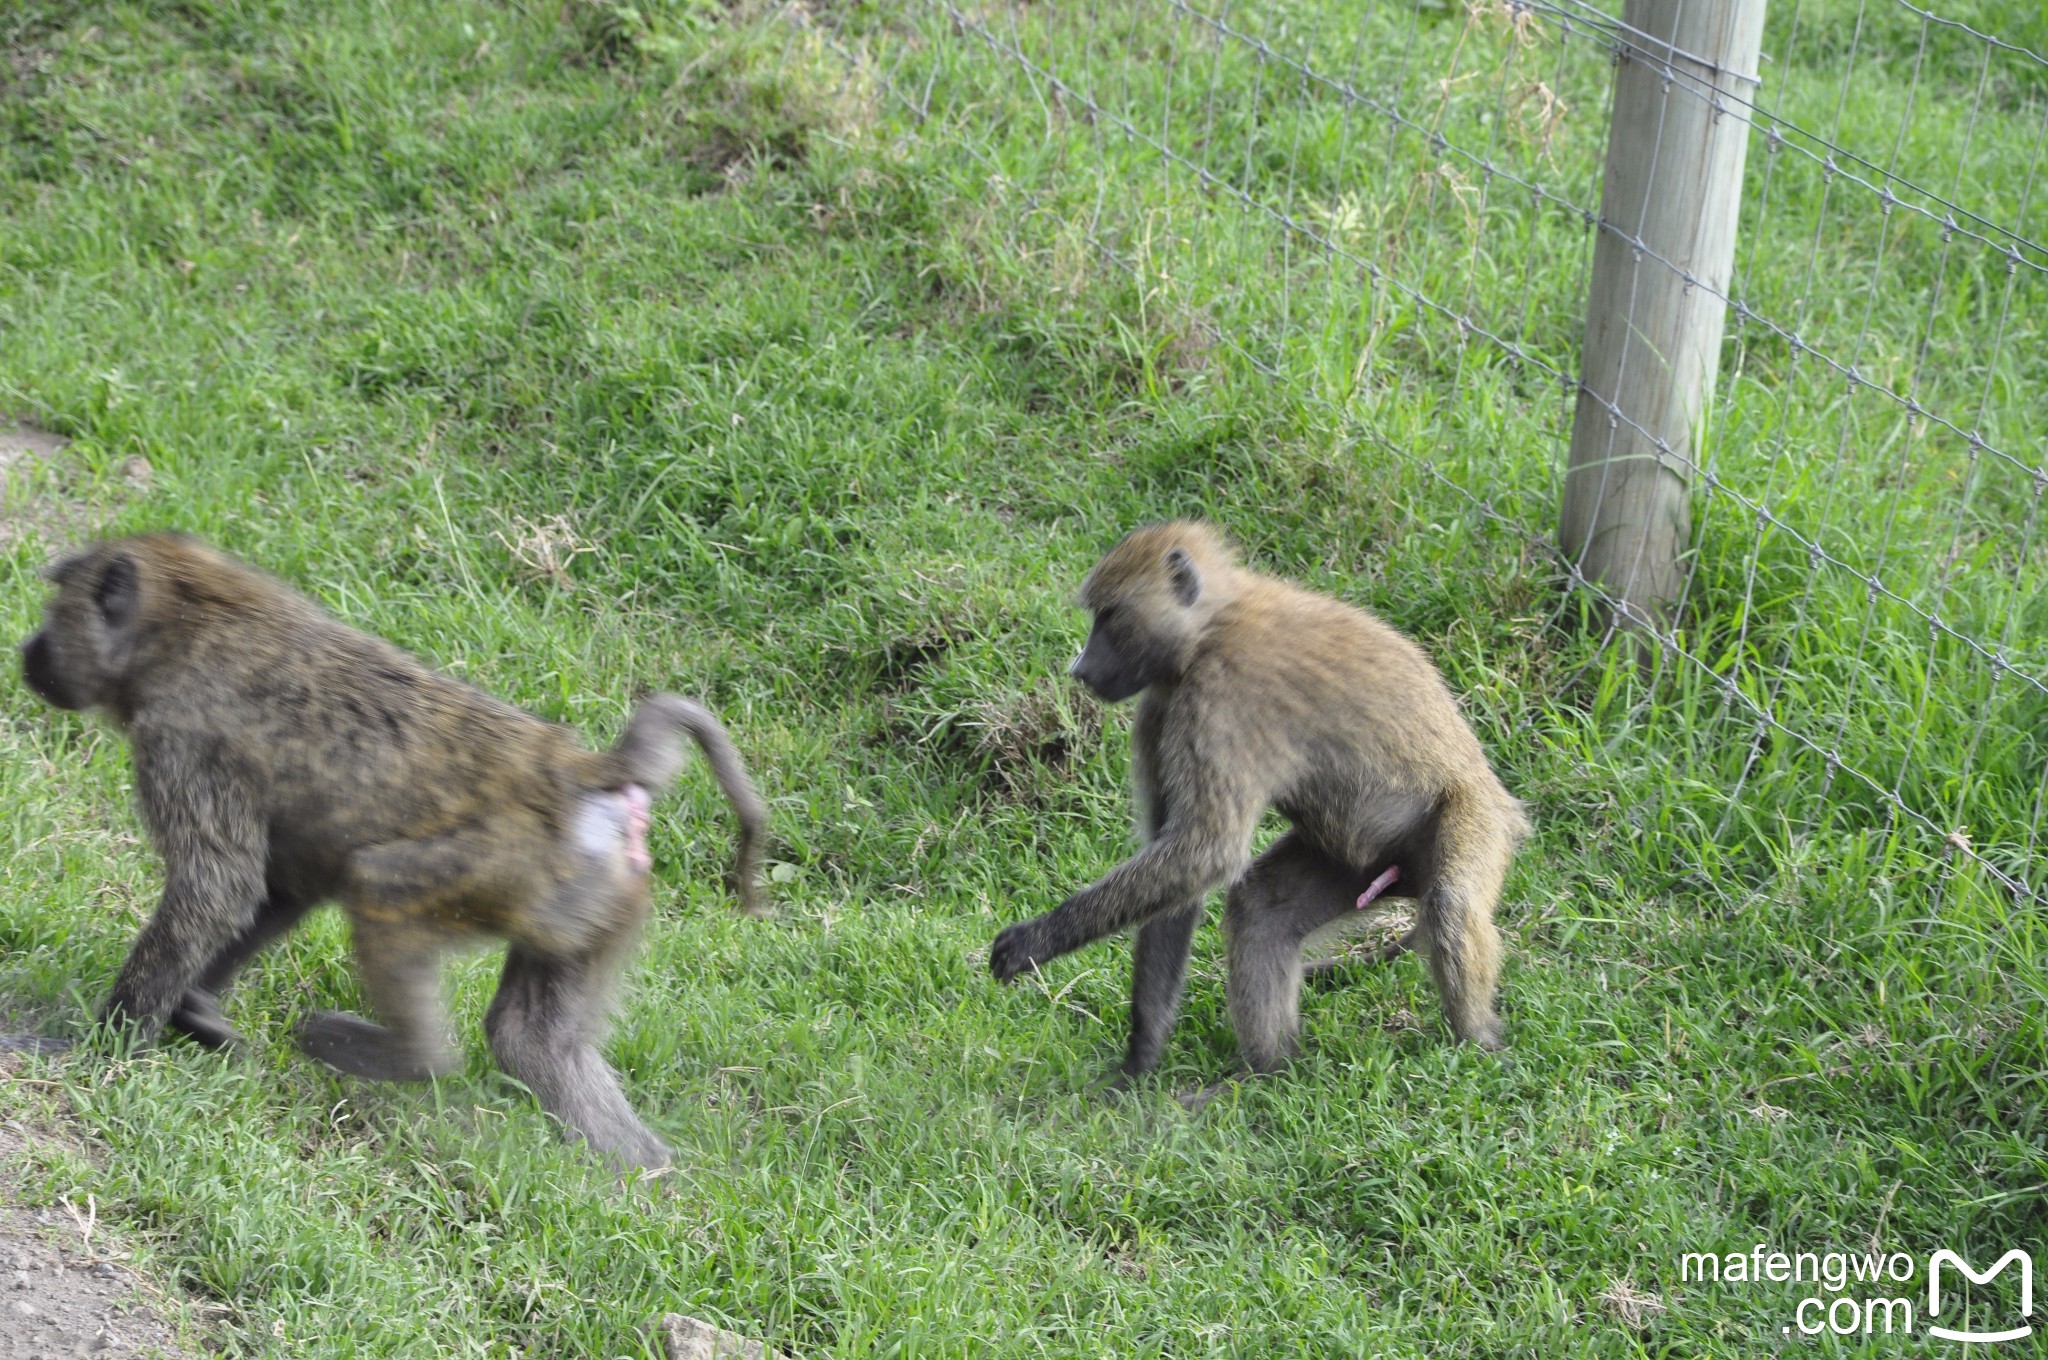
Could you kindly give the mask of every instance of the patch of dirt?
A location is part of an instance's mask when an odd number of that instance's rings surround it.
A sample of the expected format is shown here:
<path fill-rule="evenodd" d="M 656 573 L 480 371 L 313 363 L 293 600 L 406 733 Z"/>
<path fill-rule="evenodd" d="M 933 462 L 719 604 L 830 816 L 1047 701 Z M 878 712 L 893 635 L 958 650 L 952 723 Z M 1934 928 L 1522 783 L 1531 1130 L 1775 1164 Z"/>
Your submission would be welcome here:
<path fill-rule="evenodd" d="M 994 793 L 1011 801 L 1032 805 L 1041 803 L 1046 776 L 1063 777 L 1078 754 L 1099 742 L 1103 719 L 1103 707 L 1066 685 L 1063 679 L 1043 679 L 1028 690 L 979 704 L 973 727 L 973 749 L 989 758 Z"/>
<path fill-rule="evenodd" d="M 885 694 L 907 690 L 916 683 L 917 674 L 922 668 L 936 667 L 945 660 L 957 638 L 952 621 L 943 617 L 912 635 L 892 638 L 883 644 L 872 660 L 875 673 L 874 689 Z"/>
<path fill-rule="evenodd" d="M 1311 933 L 1303 942 L 1303 953 L 1308 977 L 1315 980 L 1338 980 L 1353 967 L 1384 964 L 1407 950 L 1405 939 L 1415 924 L 1414 902 L 1410 899 L 1384 896 L 1367 909 L 1339 917 Z"/>
<path fill-rule="evenodd" d="M 4 474 L 24 457 L 47 461 L 66 447 L 69 441 L 61 436 L 21 423 L 0 421 L 0 476 Z"/>
<path fill-rule="evenodd" d="M 37 537 L 49 542 L 50 508 L 34 490 L 38 471 L 53 462 L 69 444 L 63 437 L 0 417 L 0 550 L 25 537 Z"/>
<path fill-rule="evenodd" d="M 117 510 L 129 495 L 147 492 L 154 475 L 149 462 L 139 455 L 129 456 L 121 465 L 119 482 L 112 496 L 98 495 L 96 505 L 51 491 L 51 486 L 77 470 L 63 457 L 71 441 L 62 436 L 0 415 L 0 551 L 23 539 L 34 539 L 50 551 L 77 540 Z"/>
<path fill-rule="evenodd" d="M 69 1360 L 73 1356 L 100 1360 L 186 1360 L 189 1353 L 179 1347 L 154 1304 L 151 1288 L 123 1264 L 126 1254 L 100 1229 L 94 1205 L 29 1208 L 20 1203 L 20 1183 L 33 1145 L 58 1138 L 14 1119 L 0 1120 L 0 1360 Z M 0 1083 L 18 1079 L 19 1060 L 0 1054 Z"/>
<path fill-rule="evenodd" d="M 656 1330 L 663 1343 L 667 1360 L 783 1360 L 779 1353 L 769 1349 L 762 1343 L 722 1329 L 702 1320 L 671 1313 L 661 1316 Z"/>

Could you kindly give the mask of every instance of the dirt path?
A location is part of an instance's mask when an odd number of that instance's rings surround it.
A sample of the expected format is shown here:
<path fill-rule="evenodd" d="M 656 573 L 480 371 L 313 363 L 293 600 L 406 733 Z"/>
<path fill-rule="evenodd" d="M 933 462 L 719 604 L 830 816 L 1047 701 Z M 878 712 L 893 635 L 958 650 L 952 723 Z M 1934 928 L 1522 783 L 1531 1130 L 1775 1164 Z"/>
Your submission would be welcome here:
<path fill-rule="evenodd" d="M 77 543 L 136 497 L 147 494 L 154 478 L 150 463 L 138 454 L 124 459 L 116 477 L 92 482 L 66 455 L 69 439 L 0 413 L 0 549 L 26 537 L 38 542 L 46 551 Z"/>
<path fill-rule="evenodd" d="M 127 1360 L 131 1357 L 183 1360 L 191 1354 L 178 1347 L 153 1300 L 160 1297 L 124 1264 L 129 1253 L 100 1225 L 92 1205 L 32 1208 L 22 1205 L 20 1192 L 37 1146 L 66 1141 L 62 1133 L 16 1118 L 0 1118 L 0 1360 L 64 1360 L 85 1356 L 97 1360 Z M 20 1079 L 21 1058 L 0 1052 L 0 1087 Z M 39 1101 L 8 1101 L 12 1110 Z"/>
<path fill-rule="evenodd" d="M 47 431 L 0 416 L 0 547 L 6 547 L 19 537 L 37 535 L 49 517 L 46 504 L 32 490 L 34 474 L 61 454 L 68 441 Z"/>

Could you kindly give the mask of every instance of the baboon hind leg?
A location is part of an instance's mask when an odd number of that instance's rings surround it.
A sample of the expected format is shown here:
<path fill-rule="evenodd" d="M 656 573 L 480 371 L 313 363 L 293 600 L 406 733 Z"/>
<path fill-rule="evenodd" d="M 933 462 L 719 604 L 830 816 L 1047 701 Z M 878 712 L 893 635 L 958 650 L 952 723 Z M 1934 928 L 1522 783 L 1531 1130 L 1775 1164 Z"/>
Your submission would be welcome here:
<path fill-rule="evenodd" d="M 1501 942 L 1493 918 L 1518 830 L 1518 822 L 1482 798 L 1454 794 L 1439 815 L 1431 880 L 1421 893 L 1416 934 L 1426 952 L 1447 1018 L 1459 1038 L 1488 1050 L 1502 1047 L 1501 1026 L 1494 1007 L 1501 963 Z"/>
<path fill-rule="evenodd" d="M 1276 1070 L 1297 1052 L 1303 942 L 1316 930 L 1354 909 L 1358 896 L 1371 882 L 1370 876 L 1319 851 L 1296 832 L 1289 831 L 1256 860 L 1229 892 L 1224 921 L 1228 947 L 1228 994 L 1230 1014 L 1245 1066 L 1255 1073 Z"/>
<path fill-rule="evenodd" d="M 634 1167 L 658 1169 L 669 1165 L 669 1148 L 640 1120 L 627 1101 L 616 1074 L 597 1051 L 604 1034 L 612 981 L 628 950 L 619 944 L 586 959 L 555 959 L 516 945 L 509 950 L 499 986 L 485 1021 L 493 1054 L 502 1067 L 531 1090 L 541 1106 L 622 1170 Z"/>
<path fill-rule="evenodd" d="M 459 1063 L 450 1040 L 439 980 L 442 939 L 422 930 L 387 922 L 354 922 L 356 951 L 365 992 L 382 1025 L 346 1012 L 317 1011 L 302 1022 L 297 1035 L 302 1051 L 339 1070 L 374 1081 L 419 1081 L 450 1074 Z"/>
<path fill-rule="evenodd" d="M 344 902 L 348 911 L 365 992 L 381 1025 L 350 1013 L 318 1011 L 301 1024 L 298 1036 L 303 1051 L 339 1069 L 369 1079 L 403 1081 L 447 1075 L 457 1064 L 440 991 L 439 966 L 443 949 L 465 932 L 431 922 L 461 917 L 465 905 L 501 901 L 523 866 L 506 855 L 498 826 L 480 824 L 439 836 L 389 842 L 360 849 L 348 856 Z"/>

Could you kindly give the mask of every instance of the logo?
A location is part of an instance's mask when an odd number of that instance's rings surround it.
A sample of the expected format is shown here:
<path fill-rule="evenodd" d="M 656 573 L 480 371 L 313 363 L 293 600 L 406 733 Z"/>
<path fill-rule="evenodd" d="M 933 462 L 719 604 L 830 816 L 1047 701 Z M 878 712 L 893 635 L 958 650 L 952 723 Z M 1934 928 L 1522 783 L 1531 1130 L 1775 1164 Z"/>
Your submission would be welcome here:
<path fill-rule="evenodd" d="M 1981 1275 L 1953 1251 L 1942 1249 L 1934 1252 L 1928 1260 L 1928 1312 L 1930 1320 L 1941 1313 L 1942 1267 L 1949 1263 L 1973 1284 L 1986 1285 L 2016 1261 L 2019 1266 L 2019 1311 L 2022 1316 L 2031 1316 L 2033 1312 L 2033 1265 L 2030 1255 L 2022 1249 L 2012 1249 Z M 2031 1323 L 1999 1332 L 1960 1331 L 1935 1325 L 1930 1322 L 1926 1329 L 1928 1334 L 1965 1343 L 1994 1343 L 2023 1339 L 2033 1334 Z"/>
<path fill-rule="evenodd" d="M 1916 1316 L 1917 1299 L 1888 1291 L 1914 1282 L 1922 1261 L 1910 1252 L 1881 1252 L 1875 1243 L 1867 1252 L 1779 1251 L 1759 1242 L 1750 1253 L 1680 1253 L 1678 1281 L 1713 1289 L 1734 1285 L 1782 1284 L 1805 1285 L 1812 1291 L 1791 1307 L 1791 1320 L 1779 1328 L 1780 1334 L 1814 1337 L 1829 1333 L 1838 1337 L 1923 1334 L 1966 1344 L 1991 1344 L 2026 1340 L 2034 1336 L 2033 1260 L 2027 1249 L 2010 1249 L 1982 1273 L 1951 1249 L 1937 1249 L 1926 1257 L 1926 1316 Z M 2003 1275 L 2008 1279 L 2017 1274 L 2017 1304 L 2021 1325 L 2001 1330 L 1969 1330 L 1938 1325 L 1946 1302 L 1950 1321 L 1961 1323 L 1994 1310 L 1991 1296 L 2010 1300 L 2015 1290 L 1984 1290 Z M 1971 1286 L 1978 1287 L 1976 1298 L 1960 1297 Z"/>

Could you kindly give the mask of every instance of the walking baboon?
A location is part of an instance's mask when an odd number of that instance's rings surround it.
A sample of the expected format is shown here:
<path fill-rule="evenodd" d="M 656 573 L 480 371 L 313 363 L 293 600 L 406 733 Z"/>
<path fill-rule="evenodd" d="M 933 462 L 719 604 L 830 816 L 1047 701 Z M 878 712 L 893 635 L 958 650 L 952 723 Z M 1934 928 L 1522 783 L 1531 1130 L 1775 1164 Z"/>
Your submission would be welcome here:
<path fill-rule="evenodd" d="M 166 872 L 162 900 L 125 960 L 101 1016 L 149 1038 L 167 1021 L 213 1047 L 235 1041 L 214 1000 L 244 962 L 323 900 L 336 899 L 349 917 L 365 991 L 382 1025 L 346 1013 L 315 1012 L 298 1031 L 302 1048 L 335 1067 L 368 1078 L 409 1081 L 447 1073 L 454 1065 L 437 978 L 442 953 L 465 940 L 497 936 L 511 945 L 486 1024 L 494 1056 L 576 1134 L 621 1165 L 663 1166 L 668 1150 L 636 1117 L 599 1052 L 614 983 L 650 910 L 647 806 L 685 763 L 684 732 L 695 739 L 740 820 L 736 889 L 750 914 L 763 912 L 757 878 L 766 811 L 723 727 L 702 706 L 669 694 L 643 701 L 612 751 L 588 752 L 567 731 L 432 670 L 387 643 L 342 625 L 282 583 L 185 536 L 157 534 L 97 544 L 52 565 L 44 625 L 23 647 L 24 680 L 54 706 L 105 711 L 131 739 L 137 800 Z"/>
<path fill-rule="evenodd" d="M 1228 1005 L 1244 1063 L 1256 1073 L 1274 1069 L 1295 1052 L 1304 939 L 1398 883 L 1419 905 L 1415 942 L 1427 953 L 1448 1020 L 1460 1039 L 1498 1048 L 1501 1026 L 1493 1009 L 1501 949 L 1492 916 L 1512 851 L 1527 830 L 1519 805 L 1500 784 L 1435 667 L 1415 644 L 1368 612 L 1243 568 L 1213 529 L 1195 522 L 1144 526 L 1125 537 L 1089 572 L 1080 595 L 1094 626 L 1070 673 L 1112 704 L 1144 691 L 1133 729 L 1132 762 L 1141 851 L 1045 915 L 1006 928 L 993 941 L 989 967 L 1002 981 L 1108 934 L 1136 925 L 1130 1041 L 1119 1080 L 1156 1067 L 1178 1011 L 1191 938 L 1210 890 L 1227 884 Z M 1246 865 L 1256 824 L 1270 806 L 1293 824 L 1268 850 Z"/>

